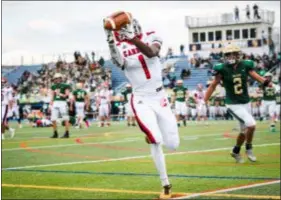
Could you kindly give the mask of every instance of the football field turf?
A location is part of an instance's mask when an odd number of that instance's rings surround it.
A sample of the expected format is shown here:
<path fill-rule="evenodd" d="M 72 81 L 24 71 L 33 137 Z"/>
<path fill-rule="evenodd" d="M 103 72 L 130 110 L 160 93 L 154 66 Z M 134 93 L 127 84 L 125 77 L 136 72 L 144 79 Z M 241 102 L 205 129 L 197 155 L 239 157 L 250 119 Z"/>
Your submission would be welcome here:
<path fill-rule="evenodd" d="M 105 199 L 157 199 L 161 189 L 160 181 L 150 155 L 149 145 L 144 142 L 144 134 L 136 127 L 127 127 L 125 123 L 115 123 L 111 127 L 97 128 L 95 123 L 88 129 L 77 130 L 71 127 L 71 139 L 48 139 L 52 134 L 51 128 L 35 128 L 25 127 L 17 130 L 15 138 L 11 140 L 6 133 L 6 140 L 2 141 L 2 199 L 9 199 Z M 237 121 L 215 121 L 207 125 L 193 123 L 179 129 L 181 140 L 180 148 L 175 152 L 169 151 L 165 149 L 168 173 L 173 187 L 174 198 L 213 199 L 280 199 L 280 128 L 279 124 L 275 133 L 268 132 L 268 122 L 258 122 L 254 143 L 254 152 L 259 160 L 252 164 L 245 156 L 245 147 L 241 150 L 246 162 L 242 164 L 236 164 L 229 154 L 235 142 L 235 138 L 238 132 L 232 130 L 238 126 Z M 61 126 L 58 133 L 63 134 Z"/>

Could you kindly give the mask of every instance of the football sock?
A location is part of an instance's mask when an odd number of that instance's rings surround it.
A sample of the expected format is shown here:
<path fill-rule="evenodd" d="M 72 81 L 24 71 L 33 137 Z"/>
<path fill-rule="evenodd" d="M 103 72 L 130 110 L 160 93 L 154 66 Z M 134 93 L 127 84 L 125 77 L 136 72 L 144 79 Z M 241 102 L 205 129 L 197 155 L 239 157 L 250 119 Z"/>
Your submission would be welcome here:
<path fill-rule="evenodd" d="M 183 123 L 185 127 L 186 125 L 186 120 L 183 120 Z"/>
<path fill-rule="evenodd" d="M 246 143 L 246 150 L 248 150 L 252 149 L 252 144 Z"/>
<path fill-rule="evenodd" d="M 241 147 L 236 145 L 235 147 L 234 145 L 233 152 L 234 153 L 239 154 L 240 152 Z"/>
<path fill-rule="evenodd" d="M 177 127 L 180 127 L 180 123 L 176 124 L 179 126 Z"/>
<path fill-rule="evenodd" d="M 162 186 L 168 185 L 170 184 L 168 178 L 166 168 L 165 158 L 162 147 L 160 144 L 151 144 L 151 154 L 154 161 L 156 167 L 160 176 Z"/>

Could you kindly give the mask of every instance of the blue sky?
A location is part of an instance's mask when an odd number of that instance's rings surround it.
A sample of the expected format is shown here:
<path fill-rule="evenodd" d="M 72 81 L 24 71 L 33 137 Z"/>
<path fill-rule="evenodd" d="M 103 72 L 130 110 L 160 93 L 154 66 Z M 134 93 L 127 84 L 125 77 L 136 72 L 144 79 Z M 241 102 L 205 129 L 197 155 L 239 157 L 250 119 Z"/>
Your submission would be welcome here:
<path fill-rule="evenodd" d="M 171 2 L 167 1 L 163 2 L 159 1 L 126 1 L 122 2 L 112 1 L 100 1 L 58 2 L 54 1 L 36 2 L 15 2 L 17 1 L 7 2 L 2 2 L 2 54 L 4 63 L 16 62 L 20 59 L 13 59 L 9 58 L 20 54 L 29 56 L 34 55 L 37 59 L 41 59 L 41 54 L 48 55 L 57 54 L 63 52 L 69 52 L 71 55 L 74 50 L 79 50 L 82 52 L 94 50 L 101 53 L 108 51 L 102 26 L 102 19 L 113 12 L 119 10 L 125 10 L 131 12 L 140 22 L 144 30 L 154 30 L 164 39 L 164 44 L 162 54 L 164 54 L 169 46 L 177 50 L 180 44 L 188 44 L 188 30 L 184 24 L 184 16 L 188 15 L 193 16 L 199 16 L 220 14 L 224 12 L 232 12 L 235 5 L 242 9 L 248 4 L 252 5 L 256 2 L 231 1 L 221 2 L 203 2 L 179 1 Z M 275 26 L 280 27 L 280 1 L 274 1 L 268 2 L 259 0 L 258 4 L 262 8 L 275 11 Z"/>

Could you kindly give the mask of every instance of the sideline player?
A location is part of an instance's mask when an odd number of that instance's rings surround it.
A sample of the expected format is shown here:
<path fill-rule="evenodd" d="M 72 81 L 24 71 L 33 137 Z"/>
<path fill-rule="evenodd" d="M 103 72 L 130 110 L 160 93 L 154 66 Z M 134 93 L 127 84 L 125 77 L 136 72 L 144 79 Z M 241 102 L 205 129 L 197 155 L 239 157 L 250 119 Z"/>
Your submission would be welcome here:
<path fill-rule="evenodd" d="M 59 72 L 54 75 L 54 83 L 51 87 L 52 92 L 52 96 L 50 104 L 51 106 L 51 120 L 53 124 L 53 128 L 54 132 L 53 136 L 50 138 L 58 138 L 57 125 L 57 121 L 60 116 L 61 116 L 64 121 L 65 125 L 65 134 L 60 138 L 69 138 L 69 118 L 67 100 L 69 97 L 71 86 L 62 82 L 62 76 Z"/>
<path fill-rule="evenodd" d="M 17 120 L 18 124 L 18 127 L 21 128 L 22 128 L 21 120 L 20 111 L 19 113 L 20 109 L 19 102 L 20 97 L 19 94 L 18 94 L 16 89 L 14 89 L 12 95 L 13 106 L 11 112 L 12 117 L 15 116 Z"/>
<path fill-rule="evenodd" d="M 123 98 L 122 98 L 125 104 L 126 115 L 127 119 L 127 126 L 136 126 L 135 122 L 135 118 L 131 107 L 131 102 L 132 88 L 130 84 L 126 84 L 126 90 L 122 92 Z"/>
<path fill-rule="evenodd" d="M 73 91 L 73 98 L 71 101 L 70 108 L 72 112 L 73 109 L 75 104 L 75 112 L 77 119 L 77 128 L 82 128 L 82 122 L 84 121 L 85 115 L 85 107 L 87 111 L 88 109 L 89 111 L 89 97 L 87 93 L 83 88 L 83 82 L 78 82 L 76 85 L 76 90 Z M 85 124 L 88 129 L 88 127 L 89 125 L 87 121 L 85 121 Z"/>
<path fill-rule="evenodd" d="M 200 120 L 205 121 L 207 120 L 207 110 L 206 105 L 204 101 L 204 97 L 206 92 L 207 91 L 203 90 L 203 85 L 198 83 L 197 88 L 194 92 L 194 93 L 196 100 L 197 119 L 199 123 Z"/>
<path fill-rule="evenodd" d="M 256 127 L 256 122 L 251 114 L 249 101 L 250 101 L 248 90 L 248 76 L 250 76 L 254 79 L 261 83 L 266 87 L 272 84 L 268 79 L 265 79 L 259 75 L 254 71 L 254 65 L 253 61 L 249 60 L 240 60 L 240 48 L 233 45 L 228 45 L 224 50 L 224 63 L 219 63 L 213 67 L 215 78 L 207 90 L 204 100 L 207 102 L 219 83 L 223 80 L 223 85 L 226 91 L 226 105 L 228 112 L 236 118 L 240 123 L 240 134 L 238 135 L 236 144 L 231 152 L 231 156 L 235 159 L 237 163 L 243 163 L 243 159 L 241 156 L 240 149 L 246 139 L 246 153 L 250 161 L 255 162 L 256 158 L 253 153 L 252 148 L 252 142 L 254 134 Z"/>
<path fill-rule="evenodd" d="M 168 178 L 166 167 L 165 158 L 162 147 L 162 143 L 171 150 L 175 150 L 179 145 L 179 140 L 178 129 L 176 119 L 172 112 L 168 101 L 166 92 L 164 90 L 162 80 L 162 65 L 160 61 L 159 54 L 162 44 L 162 39 L 158 37 L 154 32 L 142 32 L 141 28 L 137 20 L 133 19 L 132 23 L 124 27 L 119 31 L 114 33 L 118 44 L 115 45 L 113 33 L 112 31 L 105 30 L 112 60 L 116 65 L 122 69 L 132 85 L 133 91 L 131 99 L 131 105 L 135 116 L 140 128 L 146 135 L 146 141 L 150 144 L 152 157 L 156 167 L 160 175 L 161 183 L 163 187 L 163 191 L 160 195 L 161 200 L 171 198 L 171 185 Z M 118 49 L 117 45 L 121 48 Z"/>
<path fill-rule="evenodd" d="M 97 95 L 97 105 L 99 113 L 100 122 L 99 127 L 104 127 L 104 126 L 106 122 L 106 126 L 110 126 L 110 120 L 111 102 L 112 96 L 110 90 L 108 89 L 108 85 L 105 83 L 103 83 L 100 90 Z"/>
<path fill-rule="evenodd" d="M 187 106 L 186 99 L 188 95 L 188 90 L 183 85 L 183 81 L 178 79 L 176 87 L 173 89 L 172 102 L 173 103 L 175 104 L 175 108 L 177 121 L 178 127 L 180 127 L 180 120 L 182 117 L 183 123 L 183 125 L 186 126 L 187 110 Z"/>
<path fill-rule="evenodd" d="M 272 132 L 276 132 L 275 125 L 276 120 L 275 122 L 276 112 L 275 114 L 276 108 L 276 88 L 274 87 L 265 86 L 261 85 L 261 88 L 263 92 L 263 98 L 261 107 L 261 111 L 262 119 L 265 120 L 268 115 L 270 118 L 270 131 Z M 267 72 L 264 77 L 269 81 L 272 81 L 272 77 L 273 75 L 269 72 Z"/>
<path fill-rule="evenodd" d="M 1 80 L 1 104 L 2 108 L 1 119 L 1 139 L 4 140 L 5 138 L 5 130 L 9 130 L 10 134 L 10 137 L 13 138 L 15 134 L 15 130 L 12 128 L 10 128 L 7 119 L 10 108 L 11 110 L 13 106 L 12 95 L 13 90 L 12 88 L 8 83 L 6 78 L 2 77 Z"/>

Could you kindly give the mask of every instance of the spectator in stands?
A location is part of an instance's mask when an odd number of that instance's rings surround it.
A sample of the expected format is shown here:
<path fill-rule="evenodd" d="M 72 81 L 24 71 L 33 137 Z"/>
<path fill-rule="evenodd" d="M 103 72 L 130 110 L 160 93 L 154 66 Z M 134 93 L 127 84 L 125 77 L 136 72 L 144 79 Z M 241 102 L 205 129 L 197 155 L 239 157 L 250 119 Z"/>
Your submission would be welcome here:
<path fill-rule="evenodd" d="M 103 67 L 105 62 L 103 57 L 100 57 L 99 61 L 98 62 L 101 67 Z"/>
<path fill-rule="evenodd" d="M 258 4 L 254 4 L 253 8 L 254 12 L 254 19 L 255 19 L 259 20 L 260 18 L 258 10 L 259 9 L 257 5 Z"/>
<path fill-rule="evenodd" d="M 91 53 L 92 61 L 93 64 L 95 61 L 95 52 L 93 50 Z"/>
<path fill-rule="evenodd" d="M 166 55 L 166 59 L 172 58 L 173 56 L 173 52 L 172 48 L 168 48 L 167 54 Z"/>
<path fill-rule="evenodd" d="M 246 7 L 246 15 L 247 19 L 250 19 L 250 8 L 248 4 Z"/>
<path fill-rule="evenodd" d="M 185 56 L 184 49 L 184 45 L 180 45 L 180 56 Z"/>
<path fill-rule="evenodd" d="M 236 21 L 239 21 L 239 8 L 236 6 L 234 10 L 235 18 Z"/>
<path fill-rule="evenodd" d="M 183 69 L 181 72 L 181 79 L 184 80 L 188 78 L 191 74 L 191 71 L 188 69 Z"/>

